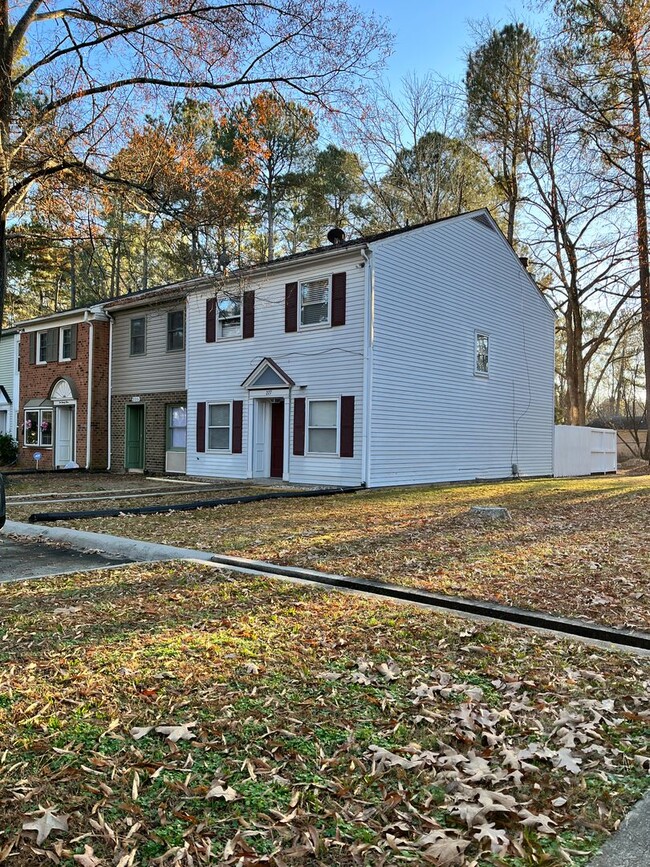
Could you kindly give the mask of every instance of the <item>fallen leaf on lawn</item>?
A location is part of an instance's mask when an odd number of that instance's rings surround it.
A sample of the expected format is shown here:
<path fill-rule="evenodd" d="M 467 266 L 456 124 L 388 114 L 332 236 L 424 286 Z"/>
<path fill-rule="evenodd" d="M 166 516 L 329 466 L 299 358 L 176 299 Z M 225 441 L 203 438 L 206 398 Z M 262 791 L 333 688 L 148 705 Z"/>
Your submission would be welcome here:
<path fill-rule="evenodd" d="M 423 852 L 433 863 L 442 867 L 455 867 L 464 863 L 465 859 L 463 854 L 466 848 L 470 845 L 470 841 L 459 838 L 454 839 L 444 838 L 435 842 Z"/>
<path fill-rule="evenodd" d="M 256 663 L 250 662 L 243 666 L 245 672 L 250 675 L 255 675 L 259 673 L 259 667 Z"/>
<path fill-rule="evenodd" d="M 63 607 L 54 609 L 53 614 L 56 615 L 68 615 L 77 613 L 83 610 L 79 607 Z"/>
<path fill-rule="evenodd" d="M 138 726 L 130 728 L 130 735 L 134 738 L 132 739 L 138 740 L 146 736 L 153 728 L 153 726 L 137 727 Z"/>
<path fill-rule="evenodd" d="M 377 670 L 386 680 L 396 680 L 400 674 L 400 668 L 394 661 L 390 660 L 388 663 L 384 662 L 377 666 Z"/>
<path fill-rule="evenodd" d="M 22 824 L 22 830 L 35 830 L 37 833 L 36 845 L 40 846 L 45 841 L 53 830 L 68 831 L 68 817 L 65 815 L 56 815 L 51 807 L 44 810 L 42 815 L 37 818 Z"/>
<path fill-rule="evenodd" d="M 580 764 L 582 763 L 582 759 L 574 757 L 568 748 L 561 748 L 553 759 L 553 765 L 557 768 L 563 768 L 574 774 L 577 774 L 581 772 Z"/>
<path fill-rule="evenodd" d="M 172 742 L 177 742 L 180 740 L 190 740 L 196 737 L 196 734 L 190 731 L 190 728 L 196 726 L 196 723 L 190 723 L 174 726 L 159 726 L 155 728 L 155 732 L 166 735 L 167 739 Z"/>
<path fill-rule="evenodd" d="M 227 785 L 224 781 L 220 780 L 221 781 L 216 781 L 206 795 L 206 798 L 222 798 L 226 801 L 231 801 L 236 800 L 239 796 L 237 792 L 231 787 Z"/>
<path fill-rule="evenodd" d="M 503 830 L 497 829 L 493 823 L 485 823 L 478 826 L 473 837 L 480 842 L 487 839 L 490 843 L 490 852 L 497 854 L 505 853 L 509 845 L 509 839 L 507 835 Z"/>
<path fill-rule="evenodd" d="M 98 867 L 101 863 L 100 859 L 94 856 L 94 851 L 92 847 L 86 844 L 84 847 L 84 854 L 75 854 L 73 857 L 74 861 L 83 867 Z"/>
<path fill-rule="evenodd" d="M 557 824 L 546 815 L 542 814 L 536 815 L 525 809 L 519 810 L 519 816 L 523 817 L 520 823 L 528 827 L 532 827 L 537 831 L 541 833 L 552 834 L 556 833 L 554 829 L 550 826 Z"/>

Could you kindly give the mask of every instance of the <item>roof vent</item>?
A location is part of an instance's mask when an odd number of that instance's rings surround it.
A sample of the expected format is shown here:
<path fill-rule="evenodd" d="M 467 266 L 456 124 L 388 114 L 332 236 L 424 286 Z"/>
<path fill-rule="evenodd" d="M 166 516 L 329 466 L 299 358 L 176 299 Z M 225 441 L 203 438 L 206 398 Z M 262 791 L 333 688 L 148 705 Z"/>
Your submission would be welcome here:
<path fill-rule="evenodd" d="M 527 256 L 519 256 L 519 260 L 524 269 L 528 270 L 529 260 Z"/>
<path fill-rule="evenodd" d="M 340 244 L 344 242 L 345 238 L 345 233 L 338 227 L 332 227 L 327 234 L 327 238 L 330 243 L 335 246 Z"/>
<path fill-rule="evenodd" d="M 471 219 L 489 229 L 492 231 L 495 231 L 494 227 L 489 218 L 483 213 L 473 216 Z"/>

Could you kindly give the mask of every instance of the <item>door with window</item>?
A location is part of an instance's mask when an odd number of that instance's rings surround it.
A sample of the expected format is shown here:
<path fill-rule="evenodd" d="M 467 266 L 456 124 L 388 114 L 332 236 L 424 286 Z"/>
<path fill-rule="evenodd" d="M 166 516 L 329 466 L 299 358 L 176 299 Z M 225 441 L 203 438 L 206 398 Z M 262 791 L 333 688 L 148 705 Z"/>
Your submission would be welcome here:
<path fill-rule="evenodd" d="M 165 468 L 166 472 L 184 474 L 186 470 L 186 444 L 187 410 L 185 405 L 171 405 L 167 407 L 166 434 L 166 455 Z"/>
<path fill-rule="evenodd" d="M 126 408 L 126 437 L 125 460 L 125 469 L 136 471 L 140 471 L 144 470 L 144 432 L 145 428 L 144 423 L 144 414 L 145 410 L 144 405 L 128 405 Z"/>

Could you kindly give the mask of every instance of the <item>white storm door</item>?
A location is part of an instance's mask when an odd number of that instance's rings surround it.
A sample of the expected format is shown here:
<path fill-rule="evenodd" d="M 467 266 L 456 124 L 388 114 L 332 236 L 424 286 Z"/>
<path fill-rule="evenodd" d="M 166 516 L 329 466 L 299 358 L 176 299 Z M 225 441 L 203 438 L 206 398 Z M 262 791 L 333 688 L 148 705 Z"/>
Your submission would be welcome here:
<path fill-rule="evenodd" d="M 253 477 L 258 477 L 265 478 L 269 476 L 270 448 L 269 435 L 269 413 L 270 405 L 267 401 L 261 400 L 254 400 L 253 464 Z"/>
<path fill-rule="evenodd" d="M 56 466 L 61 468 L 73 460 L 74 446 L 74 417 L 75 411 L 74 407 L 57 407 L 56 412 L 56 433 L 55 444 Z"/>

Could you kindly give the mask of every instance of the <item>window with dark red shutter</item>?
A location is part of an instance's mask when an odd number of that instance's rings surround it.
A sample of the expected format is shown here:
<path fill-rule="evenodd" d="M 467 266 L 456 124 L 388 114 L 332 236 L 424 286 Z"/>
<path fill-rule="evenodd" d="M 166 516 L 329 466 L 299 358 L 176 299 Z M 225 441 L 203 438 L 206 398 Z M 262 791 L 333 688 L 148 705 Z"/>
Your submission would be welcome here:
<path fill-rule="evenodd" d="M 242 439 L 243 417 L 243 401 L 239 400 L 235 400 L 232 404 L 232 454 L 242 454 Z"/>
<path fill-rule="evenodd" d="M 332 327 L 345 325 L 346 319 L 346 272 L 332 274 L 332 299 L 331 322 Z"/>
<path fill-rule="evenodd" d="M 340 406 L 340 449 L 339 453 L 341 457 L 354 457 L 354 418 L 355 400 L 354 396 L 342 396 Z"/>
<path fill-rule="evenodd" d="M 296 282 L 286 284 L 285 289 L 285 332 L 297 332 L 297 316 L 298 294 L 298 284 Z"/>
<path fill-rule="evenodd" d="M 212 343 L 216 341 L 216 299 L 212 297 L 206 300 L 206 342 Z"/>
<path fill-rule="evenodd" d="M 206 449 L 206 402 L 201 402 L 197 404 L 196 433 L 196 452 L 203 453 Z"/>
<path fill-rule="evenodd" d="M 306 402 L 305 398 L 295 398 L 294 403 L 293 434 L 293 455 L 304 455 L 305 451 L 305 408 Z"/>
<path fill-rule="evenodd" d="M 248 290 L 243 292 L 243 322 L 242 335 L 244 339 L 250 338 L 254 337 L 255 305 L 255 292 L 251 290 Z"/>

